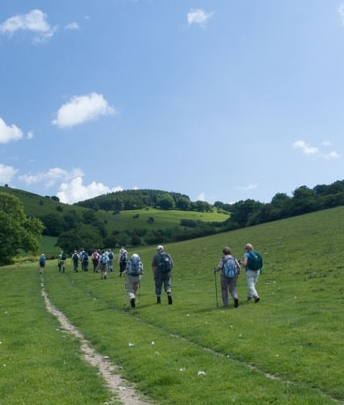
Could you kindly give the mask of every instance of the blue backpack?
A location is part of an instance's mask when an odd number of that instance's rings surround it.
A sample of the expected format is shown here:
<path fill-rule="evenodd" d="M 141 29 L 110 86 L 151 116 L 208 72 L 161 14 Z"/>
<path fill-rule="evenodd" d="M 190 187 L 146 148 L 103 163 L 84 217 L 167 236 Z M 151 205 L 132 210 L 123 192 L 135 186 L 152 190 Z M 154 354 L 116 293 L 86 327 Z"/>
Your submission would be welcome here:
<path fill-rule="evenodd" d="M 141 274 L 141 265 L 140 258 L 138 257 L 131 257 L 129 261 L 129 275 L 137 276 Z"/>
<path fill-rule="evenodd" d="M 225 277 L 232 278 L 236 276 L 238 271 L 237 264 L 236 265 L 236 260 L 233 256 L 226 259 L 225 265 L 224 263 L 223 273 Z"/>
<path fill-rule="evenodd" d="M 106 264 L 107 262 L 107 258 L 105 254 L 102 254 L 100 258 L 100 262 L 103 264 Z"/>

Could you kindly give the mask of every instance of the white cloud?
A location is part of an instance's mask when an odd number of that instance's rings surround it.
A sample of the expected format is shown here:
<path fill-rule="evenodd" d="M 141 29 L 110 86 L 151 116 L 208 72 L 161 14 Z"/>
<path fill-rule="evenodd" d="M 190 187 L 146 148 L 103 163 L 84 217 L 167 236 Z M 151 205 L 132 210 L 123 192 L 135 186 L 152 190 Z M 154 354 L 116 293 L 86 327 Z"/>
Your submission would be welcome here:
<path fill-rule="evenodd" d="M 301 140 L 299 140 L 293 143 L 293 148 L 296 149 L 301 149 L 305 155 L 319 155 L 319 151 L 317 147 L 313 147 Z"/>
<path fill-rule="evenodd" d="M 206 193 L 204 192 L 202 192 L 198 195 L 197 200 L 198 201 L 206 201 Z"/>
<path fill-rule="evenodd" d="M 12 179 L 15 174 L 16 174 L 17 170 L 10 166 L 5 166 L 7 165 L 0 164 L 0 182 L 3 183 L 9 183 Z"/>
<path fill-rule="evenodd" d="M 111 115 L 117 113 L 115 109 L 109 106 L 108 102 L 104 99 L 103 95 L 93 92 L 89 94 L 81 96 L 75 96 L 70 99 L 70 101 L 60 107 L 57 114 L 57 118 L 52 121 L 52 124 L 62 128 L 72 127 L 97 118 L 102 115 Z"/>
<path fill-rule="evenodd" d="M 111 192 L 120 191 L 124 190 L 120 187 L 110 188 L 101 183 L 93 182 L 88 185 L 83 185 L 83 181 L 81 176 L 73 178 L 71 182 L 67 183 L 61 183 L 60 190 L 57 194 L 58 199 L 59 198 L 62 203 L 66 203 L 71 204 L 88 199 Z"/>
<path fill-rule="evenodd" d="M 0 33 L 7 34 L 5 33 L 12 34 L 19 30 L 26 31 L 30 31 L 40 35 L 36 38 L 39 42 L 52 36 L 54 32 L 54 29 L 50 27 L 46 19 L 46 14 L 41 11 L 42 10 L 35 9 L 26 14 L 18 15 L 9 18 L 0 25 Z"/>
<path fill-rule="evenodd" d="M 323 158 L 327 160 L 330 160 L 339 158 L 341 156 L 335 151 L 325 152 L 321 151 L 318 147 L 312 146 L 308 144 L 305 141 L 301 140 L 297 140 L 299 141 L 295 141 L 292 145 L 294 149 L 301 149 L 303 153 L 304 154 L 308 156 L 313 156 Z M 327 141 L 322 143 L 322 147 L 327 147 L 331 145 L 329 141 Z"/>
<path fill-rule="evenodd" d="M 78 30 L 79 28 L 79 27 L 78 23 L 74 22 L 67 24 L 65 27 L 66 30 Z"/>
<path fill-rule="evenodd" d="M 198 24 L 204 26 L 207 22 L 212 16 L 213 12 L 208 13 L 201 9 L 191 9 L 187 14 L 187 20 L 189 25 L 194 24 Z"/>
<path fill-rule="evenodd" d="M 23 135 L 22 131 L 16 126 L 14 125 L 8 126 L 0 116 L 0 143 L 7 143 L 11 141 L 16 140 L 22 139 Z"/>
<path fill-rule="evenodd" d="M 28 174 L 22 175 L 18 177 L 20 181 L 24 182 L 25 184 L 29 185 L 37 183 L 44 183 L 45 187 L 50 187 L 61 181 L 69 181 L 74 178 L 83 174 L 80 169 L 73 169 L 70 173 L 65 170 L 57 167 L 48 170 L 47 172 L 43 172 L 36 174 Z"/>

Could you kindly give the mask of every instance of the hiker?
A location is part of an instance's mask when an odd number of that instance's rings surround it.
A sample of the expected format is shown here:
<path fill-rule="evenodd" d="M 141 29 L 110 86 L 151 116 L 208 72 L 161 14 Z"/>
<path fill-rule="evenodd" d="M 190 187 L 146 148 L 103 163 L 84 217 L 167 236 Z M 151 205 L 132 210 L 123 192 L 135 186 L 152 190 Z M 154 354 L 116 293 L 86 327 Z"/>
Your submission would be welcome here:
<path fill-rule="evenodd" d="M 93 268 L 93 272 L 95 273 L 99 271 L 97 270 L 99 265 L 99 258 L 100 256 L 97 250 L 95 249 L 91 256 L 92 260 Z"/>
<path fill-rule="evenodd" d="M 223 255 L 220 260 L 216 268 L 214 268 L 214 273 L 215 273 L 221 270 L 221 287 L 222 299 L 224 307 L 228 307 L 229 305 L 228 298 L 230 294 L 233 299 L 235 308 L 239 307 L 239 302 L 238 295 L 236 289 L 237 280 L 240 273 L 240 265 L 237 259 L 233 256 L 230 247 L 223 247 Z"/>
<path fill-rule="evenodd" d="M 71 258 L 71 260 L 73 264 L 73 266 L 74 272 L 78 272 L 78 266 L 80 258 L 76 250 L 75 250 Z"/>
<path fill-rule="evenodd" d="M 63 251 L 62 250 L 59 256 L 58 263 L 59 272 L 65 273 L 65 262 L 67 258 L 67 256 L 65 252 Z"/>
<path fill-rule="evenodd" d="M 86 272 L 88 271 L 89 262 L 89 258 L 88 254 L 86 250 L 83 250 L 80 256 L 81 256 L 82 270 Z"/>
<path fill-rule="evenodd" d="M 101 279 L 106 279 L 107 277 L 107 269 L 108 269 L 107 265 L 109 258 L 108 260 L 108 256 L 107 252 L 103 251 L 99 258 L 99 263 L 101 274 Z"/>
<path fill-rule="evenodd" d="M 138 254 L 134 253 L 131 257 L 127 263 L 127 267 L 122 273 L 127 275 L 126 280 L 126 291 L 128 295 L 131 307 L 135 309 L 136 303 L 136 297 L 137 291 L 140 285 L 141 277 L 143 273 L 143 265 Z"/>
<path fill-rule="evenodd" d="M 119 272 L 120 278 L 126 269 L 128 257 L 128 253 L 124 247 L 122 246 L 119 252 L 118 260 L 119 268 Z"/>
<path fill-rule="evenodd" d="M 157 299 L 157 304 L 161 304 L 161 296 L 162 288 L 164 285 L 164 289 L 167 295 L 169 305 L 172 305 L 171 284 L 171 277 L 173 266 L 173 262 L 172 257 L 168 253 L 164 251 L 164 247 L 160 244 L 157 248 L 157 252 L 154 256 L 152 262 L 152 267 L 153 275 L 155 283 L 155 291 Z"/>
<path fill-rule="evenodd" d="M 110 248 L 108 254 L 108 258 L 107 267 L 109 272 L 113 272 L 113 262 L 115 257 L 113 253 Z"/>
<path fill-rule="evenodd" d="M 245 251 L 244 258 L 242 264 L 246 270 L 247 295 L 247 300 L 249 301 L 253 298 L 255 303 L 259 303 L 260 299 L 259 295 L 256 289 L 256 284 L 257 284 L 262 267 L 262 261 L 261 257 L 258 252 L 255 252 L 252 245 L 248 242 L 245 246 Z"/>
<path fill-rule="evenodd" d="M 46 259 L 44 254 L 41 254 L 40 258 L 39 259 L 39 272 L 40 274 L 44 274 L 45 265 L 46 263 Z"/>

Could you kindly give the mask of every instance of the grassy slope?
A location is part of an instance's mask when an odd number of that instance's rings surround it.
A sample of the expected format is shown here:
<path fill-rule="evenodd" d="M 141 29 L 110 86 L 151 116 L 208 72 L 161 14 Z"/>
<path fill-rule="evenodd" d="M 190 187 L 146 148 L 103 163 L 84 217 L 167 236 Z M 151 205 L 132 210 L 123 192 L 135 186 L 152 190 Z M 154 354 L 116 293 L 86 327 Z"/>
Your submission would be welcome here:
<path fill-rule="evenodd" d="M 57 274 L 55 263 L 48 264 L 45 285 L 51 299 L 85 335 L 100 352 L 123 366 L 124 374 L 139 385 L 140 389 L 161 404 L 179 404 L 224 405 L 232 402 L 236 404 L 333 404 L 332 397 L 344 402 L 342 337 L 344 330 L 342 319 L 344 268 L 341 259 L 344 242 L 344 208 L 337 208 L 219 235 L 165 246 L 175 260 L 173 284 L 174 305 L 156 306 L 150 263 L 155 248 L 143 248 L 138 250 L 146 269 L 140 290 L 138 307 L 134 310 L 129 309 L 122 279 L 112 273 L 106 281 L 101 281 L 98 274 L 72 273 L 70 266 L 66 275 Z M 216 308 L 214 275 L 211 270 L 217 263 L 224 245 L 230 245 L 240 258 L 245 242 L 251 242 L 265 257 L 265 269 L 257 287 L 262 299 L 259 304 L 245 303 L 246 289 L 244 275 L 240 276 L 238 288 L 241 300 L 239 308 L 226 310 Z M 274 375 L 276 379 L 267 378 L 266 374 Z"/>
<path fill-rule="evenodd" d="M 113 230 L 122 231 L 146 228 L 149 230 L 155 230 L 159 229 L 164 230 L 167 228 L 180 227 L 180 220 L 185 219 L 198 220 L 208 222 L 221 222 L 228 219 L 228 214 L 220 213 L 215 210 L 210 213 L 206 213 L 179 211 L 174 210 L 168 211 L 159 210 L 151 208 L 128 211 L 121 211 L 120 214 L 115 215 L 111 212 L 100 210 L 96 212 L 96 217 L 105 224 L 105 227 L 110 234 Z M 21 190 L 4 187 L 0 186 L 0 192 L 7 192 L 13 194 L 22 201 L 26 215 L 40 216 L 53 213 L 54 214 L 62 215 L 67 212 L 73 210 L 78 213 L 81 217 L 83 212 L 89 210 L 81 207 L 60 203 L 50 199 L 31 193 Z M 55 254 L 57 249 L 54 246 L 56 238 L 43 236 L 40 250 L 45 252 L 49 256 Z M 155 220 L 151 223 L 147 222 L 151 216 Z M 57 207 L 62 208 L 62 212 L 57 211 Z"/>

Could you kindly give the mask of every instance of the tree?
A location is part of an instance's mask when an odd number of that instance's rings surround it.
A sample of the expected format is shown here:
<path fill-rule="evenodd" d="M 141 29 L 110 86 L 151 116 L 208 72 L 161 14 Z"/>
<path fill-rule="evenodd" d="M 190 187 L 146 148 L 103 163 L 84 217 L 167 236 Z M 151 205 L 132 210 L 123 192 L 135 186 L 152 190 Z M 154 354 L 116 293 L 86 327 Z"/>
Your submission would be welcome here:
<path fill-rule="evenodd" d="M 59 247 L 68 253 L 72 252 L 76 249 L 83 247 L 85 247 L 86 251 L 90 251 L 96 248 L 103 246 L 103 239 L 98 229 L 91 225 L 80 224 L 75 228 L 63 233 L 59 236 L 55 245 Z"/>
<path fill-rule="evenodd" d="M 20 250 L 37 254 L 39 246 L 41 235 L 44 227 L 40 220 L 36 218 L 26 218 L 22 202 L 16 197 L 7 193 L 0 193 L 0 205 L 1 209 L 0 214 L 0 221 L 1 225 L 0 230 L 0 265 L 8 264 L 12 263 L 15 256 L 17 256 Z"/>

